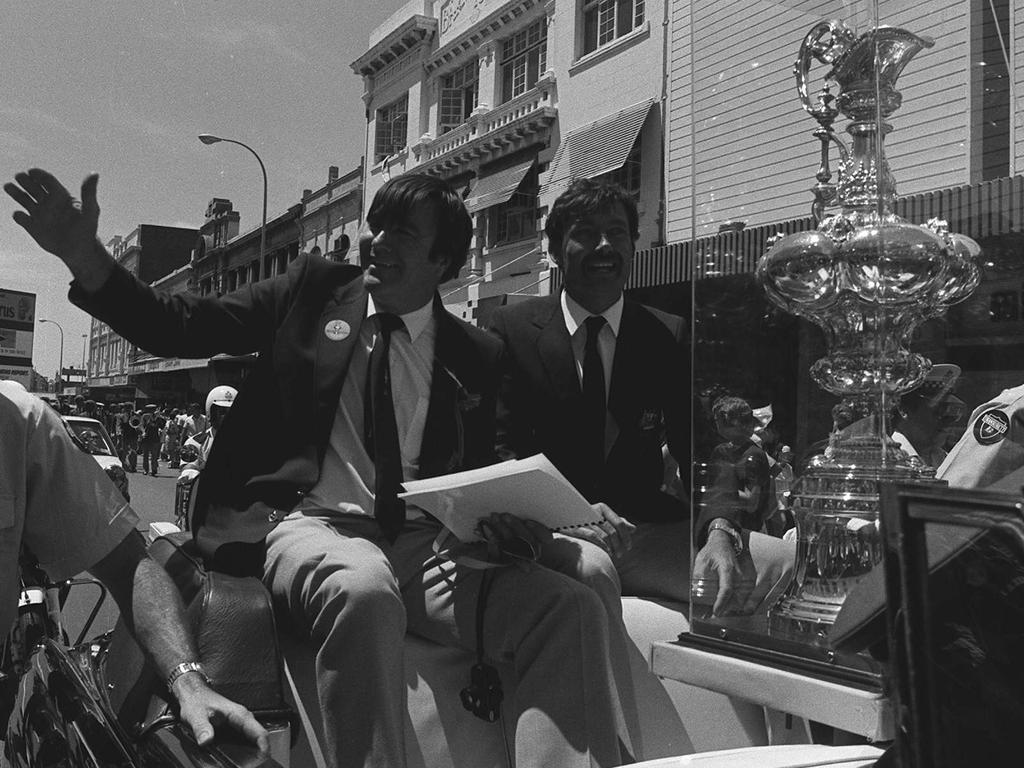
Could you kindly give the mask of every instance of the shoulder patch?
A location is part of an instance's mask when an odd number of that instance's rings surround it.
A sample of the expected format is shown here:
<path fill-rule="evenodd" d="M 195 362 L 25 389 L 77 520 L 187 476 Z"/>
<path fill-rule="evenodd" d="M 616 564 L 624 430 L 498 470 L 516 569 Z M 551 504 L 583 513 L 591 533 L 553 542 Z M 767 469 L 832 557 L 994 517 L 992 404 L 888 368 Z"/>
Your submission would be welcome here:
<path fill-rule="evenodd" d="M 1002 440 L 1008 434 L 1010 422 L 1006 413 L 998 409 L 990 409 L 979 416 L 974 425 L 973 432 L 976 441 L 981 445 L 992 445 Z"/>

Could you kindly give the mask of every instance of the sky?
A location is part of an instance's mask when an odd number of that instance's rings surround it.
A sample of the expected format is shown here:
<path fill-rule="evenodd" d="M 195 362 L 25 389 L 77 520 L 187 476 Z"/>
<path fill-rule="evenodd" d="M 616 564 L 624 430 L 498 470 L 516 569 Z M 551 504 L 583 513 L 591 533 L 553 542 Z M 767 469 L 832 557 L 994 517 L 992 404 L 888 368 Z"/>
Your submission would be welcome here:
<path fill-rule="evenodd" d="M 405 0 L 303 0 L 283 3 L 260 0 L 34 0 L 3 3 L 0 18 L 0 172 L 3 183 L 33 166 L 49 170 L 76 195 L 86 174 L 99 173 L 100 239 L 127 234 L 140 224 L 199 227 L 210 198 L 227 197 L 241 216 L 241 232 L 260 226 L 262 211 L 262 176 L 256 159 L 242 147 L 225 143 L 203 146 L 196 135 L 210 133 L 244 142 L 257 152 L 268 169 L 268 220 L 300 200 L 303 189 L 317 189 L 327 182 L 329 165 L 337 165 L 343 174 L 359 165 L 365 134 L 362 78 L 353 73 L 349 64 L 366 51 L 370 32 L 405 5 Z M 70 273 L 56 257 L 41 250 L 10 215 L 19 206 L 5 194 L 0 194 L 0 288 L 37 293 L 36 317 L 54 320 L 64 328 L 64 366 L 82 364 L 82 335 L 89 331 L 89 317 L 66 300 Z M 51 377 L 58 368 L 60 333 L 55 325 L 36 323 L 33 364 L 40 373 Z"/>

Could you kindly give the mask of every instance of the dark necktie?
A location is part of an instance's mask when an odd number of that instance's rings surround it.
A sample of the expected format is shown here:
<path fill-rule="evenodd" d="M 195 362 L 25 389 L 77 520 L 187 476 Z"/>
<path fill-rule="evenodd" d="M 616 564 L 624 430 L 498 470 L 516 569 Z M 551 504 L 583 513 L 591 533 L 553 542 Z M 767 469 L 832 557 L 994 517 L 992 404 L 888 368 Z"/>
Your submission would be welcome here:
<path fill-rule="evenodd" d="M 591 460 L 591 466 L 598 471 L 604 466 L 604 452 L 606 407 L 605 381 L 604 370 L 599 351 L 598 343 L 599 335 L 605 323 L 604 316 L 591 316 L 585 321 L 586 335 L 583 369 L 583 396 L 585 416 L 585 430 L 586 444 Z"/>
<path fill-rule="evenodd" d="M 402 320 L 397 315 L 378 313 L 376 317 L 379 328 L 379 336 L 370 354 L 369 368 L 368 409 L 369 415 L 366 421 L 367 445 L 375 463 L 374 515 L 386 537 L 393 542 L 397 537 L 405 522 L 405 502 L 397 497 L 403 477 L 402 461 L 392 392 L 389 359 L 391 333 L 404 327 Z"/>

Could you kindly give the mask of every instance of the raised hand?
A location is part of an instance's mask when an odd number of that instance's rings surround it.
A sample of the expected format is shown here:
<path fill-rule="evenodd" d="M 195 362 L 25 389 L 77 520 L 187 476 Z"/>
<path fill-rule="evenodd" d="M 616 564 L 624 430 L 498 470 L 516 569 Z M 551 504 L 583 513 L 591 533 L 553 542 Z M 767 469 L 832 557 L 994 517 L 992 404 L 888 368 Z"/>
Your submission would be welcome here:
<path fill-rule="evenodd" d="M 13 219 L 28 232 L 41 247 L 61 259 L 88 291 L 100 286 L 113 266 L 113 260 L 98 246 L 97 237 L 99 210 L 96 193 L 98 174 L 90 174 L 83 182 L 81 188 L 81 200 L 75 199 L 54 176 L 42 169 L 35 168 L 15 175 L 15 183 L 8 182 L 4 186 L 5 192 L 25 209 L 14 211 Z"/>

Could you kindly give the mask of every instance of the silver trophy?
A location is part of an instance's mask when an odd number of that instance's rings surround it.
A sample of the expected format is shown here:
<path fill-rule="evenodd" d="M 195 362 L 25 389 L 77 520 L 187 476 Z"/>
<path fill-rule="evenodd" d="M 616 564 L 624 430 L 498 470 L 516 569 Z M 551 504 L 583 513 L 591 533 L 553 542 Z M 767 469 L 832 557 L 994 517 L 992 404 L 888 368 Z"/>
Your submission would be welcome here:
<path fill-rule="evenodd" d="M 899 28 L 879 27 L 858 36 L 838 20 L 816 24 L 806 35 L 794 66 L 799 94 L 805 110 L 820 124 L 814 135 L 821 141 L 821 160 L 812 210 L 818 228 L 778 239 L 758 262 L 757 277 L 772 302 L 789 313 L 810 319 L 825 331 L 828 354 L 811 367 L 812 378 L 827 391 L 840 396 L 859 411 L 861 429 L 836 437 L 827 455 L 814 463 L 795 483 L 791 497 L 798 537 L 795 577 L 787 592 L 769 611 L 769 634 L 811 645 L 827 646 L 828 632 L 851 589 L 881 560 L 883 549 L 878 527 L 878 481 L 928 479 L 935 471 L 911 462 L 888 436 L 887 415 L 901 394 L 916 388 L 928 373 L 930 361 L 908 349 L 914 328 L 970 295 L 979 282 L 979 247 L 971 238 L 949 232 L 945 222 L 933 219 L 921 227 L 894 214 L 895 184 L 883 152 L 883 140 L 892 127 L 884 121 L 902 104 L 895 82 L 910 59 L 934 42 Z M 831 67 L 814 101 L 808 95 L 809 71 L 814 60 Z M 848 118 L 849 149 L 834 133 L 831 125 L 840 112 Z M 841 154 L 836 183 L 832 184 L 828 153 L 834 144 Z"/>

